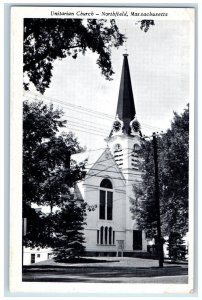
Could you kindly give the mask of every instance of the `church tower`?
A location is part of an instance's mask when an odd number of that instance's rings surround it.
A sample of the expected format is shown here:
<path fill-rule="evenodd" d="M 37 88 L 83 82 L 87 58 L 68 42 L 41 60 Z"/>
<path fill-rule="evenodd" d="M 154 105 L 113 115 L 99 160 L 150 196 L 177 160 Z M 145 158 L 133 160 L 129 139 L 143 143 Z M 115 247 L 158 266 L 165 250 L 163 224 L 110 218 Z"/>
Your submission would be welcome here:
<path fill-rule="evenodd" d="M 135 251 L 134 240 L 138 238 L 134 235 L 141 235 L 140 240 L 144 241 L 144 233 L 138 231 L 136 227 L 135 220 L 132 220 L 132 215 L 130 211 L 131 201 L 135 196 L 133 189 L 133 185 L 139 185 L 141 181 L 141 173 L 139 169 L 139 162 L 138 153 L 141 148 L 141 137 L 140 124 L 137 119 L 135 105 L 133 95 L 130 73 L 128 61 L 128 54 L 123 54 L 123 62 L 117 107 L 115 119 L 113 123 L 111 132 L 107 140 L 108 146 L 126 181 L 126 201 L 125 205 L 126 209 L 125 213 L 126 227 L 126 233 L 125 248 Z"/>
<path fill-rule="evenodd" d="M 125 171 L 130 169 L 130 174 L 136 174 L 136 171 L 138 171 L 138 160 L 136 152 L 140 149 L 140 139 L 141 135 L 140 126 L 136 116 L 136 111 L 134 101 L 128 61 L 128 54 L 123 54 L 124 57 L 122 71 L 119 93 L 118 101 L 115 119 L 113 123 L 112 129 L 108 139 L 107 138 L 108 145 L 112 152 L 117 163 L 122 170 L 127 175 Z M 125 176 L 126 180 L 129 176 Z"/>

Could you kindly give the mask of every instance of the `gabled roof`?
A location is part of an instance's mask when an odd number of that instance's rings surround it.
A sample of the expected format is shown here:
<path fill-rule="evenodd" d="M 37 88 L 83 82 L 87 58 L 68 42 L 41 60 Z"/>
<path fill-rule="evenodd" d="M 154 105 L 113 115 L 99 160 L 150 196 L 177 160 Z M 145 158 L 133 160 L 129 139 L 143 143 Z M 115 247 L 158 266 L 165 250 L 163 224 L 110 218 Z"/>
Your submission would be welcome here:
<path fill-rule="evenodd" d="M 116 179 L 121 179 L 125 181 L 125 177 L 123 175 L 122 171 L 119 167 L 114 158 L 109 148 L 106 148 L 97 160 L 89 167 L 88 172 L 86 177 L 88 177 L 88 173 L 92 172 L 90 171 L 95 171 L 95 175 L 92 175 L 96 177 L 96 174 L 100 176 L 103 176 L 103 173 L 106 173 L 109 178 L 112 174 L 110 169 L 113 168 L 117 170 L 113 172 L 115 172 L 120 175 L 121 178 L 116 177 L 118 178 Z M 100 168 L 98 171 L 95 167 L 95 165 L 101 165 L 105 168 Z M 107 167 L 106 165 L 110 162 L 110 163 Z M 90 176 L 91 178 L 91 175 Z"/>
<path fill-rule="evenodd" d="M 101 149 L 97 150 L 92 150 L 86 151 L 82 153 L 72 155 L 72 159 L 74 159 L 78 163 L 83 161 L 87 159 L 86 168 L 86 179 L 87 177 L 89 172 L 94 168 L 95 164 L 99 163 L 103 163 L 103 164 L 110 160 L 113 162 L 112 165 L 120 175 L 123 180 L 125 181 L 125 177 L 123 176 L 122 171 L 118 166 L 109 148 L 104 149 L 106 150 Z M 78 184 L 80 190 L 83 195 L 81 186 L 83 182 L 85 179 L 83 181 Z M 106 157 L 106 152 L 108 157 L 109 158 L 104 158 Z M 100 171 L 103 172 L 104 172 L 104 170 Z"/>
<path fill-rule="evenodd" d="M 82 160 L 79 161 L 83 161 L 84 159 L 89 157 L 89 159 L 86 166 L 87 166 L 86 170 L 87 172 L 86 176 L 83 180 L 78 182 L 75 187 L 75 192 L 76 196 L 74 197 L 79 200 L 83 200 L 85 195 L 85 187 L 84 189 L 85 184 L 85 180 L 91 179 L 95 177 L 99 177 L 116 179 L 121 180 L 125 182 L 125 178 L 122 172 L 122 171 L 117 164 L 109 148 L 107 148 L 101 152 L 97 152 L 97 156 L 95 154 L 91 156 L 90 154 L 95 152 L 93 150 L 82 153 Z M 97 169 L 98 165 L 107 164 L 106 163 L 106 162 L 110 162 L 109 166 L 107 166 L 107 167 L 103 165 L 105 167 L 102 169 Z M 74 159 L 78 162 L 80 162 L 76 159 L 81 159 L 81 154 L 80 156 L 76 154 L 77 155 L 72 155 L 73 159 Z M 111 168 L 116 169 L 112 172 Z M 92 173 L 90 172 L 94 173 L 96 174 L 90 174 Z M 114 176 L 116 177 L 118 178 L 114 178 Z M 107 153 L 107 158 L 106 156 Z"/>
<path fill-rule="evenodd" d="M 102 148 L 99 148 L 101 149 L 90 149 L 84 152 L 79 153 L 77 154 L 73 154 L 71 157 L 71 158 L 79 163 L 84 161 L 87 160 L 87 164 L 88 166 L 93 165 L 96 161 L 101 155 L 104 151 L 106 149 Z"/>

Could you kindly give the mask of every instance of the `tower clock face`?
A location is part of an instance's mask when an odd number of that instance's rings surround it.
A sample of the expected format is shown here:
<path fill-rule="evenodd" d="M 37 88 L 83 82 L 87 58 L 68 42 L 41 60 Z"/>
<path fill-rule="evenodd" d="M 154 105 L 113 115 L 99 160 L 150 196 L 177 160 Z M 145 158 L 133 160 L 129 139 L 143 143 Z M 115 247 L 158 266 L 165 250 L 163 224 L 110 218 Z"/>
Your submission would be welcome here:
<path fill-rule="evenodd" d="M 113 128 L 115 132 L 116 130 L 116 132 L 120 130 L 121 128 L 121 123 L 119 121 L 115 121 L 113 124 Z"/>
<path fill-rule="evenodd" d="M 134 122 L 133 120 L 131 127 L 132 125 L 132 129 L 136 132 L 138 132 L 139 129 L 140 131 L 140 124 L 136 119 Z"/>

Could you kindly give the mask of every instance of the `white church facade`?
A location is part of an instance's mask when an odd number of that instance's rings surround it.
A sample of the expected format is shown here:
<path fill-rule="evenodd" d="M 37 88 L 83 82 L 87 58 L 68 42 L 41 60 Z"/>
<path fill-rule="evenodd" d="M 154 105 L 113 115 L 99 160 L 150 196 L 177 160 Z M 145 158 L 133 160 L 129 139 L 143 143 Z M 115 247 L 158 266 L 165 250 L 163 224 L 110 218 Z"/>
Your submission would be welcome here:
<path fill-rule="evenodd" d="M 86 176 L 84 180 L 77 185 L 79 189 L 83 199 L 89 206 L 96 208 L 92 210 L 87 210 L 87 214 L 85 230 L 86 244 L 86 252 L 90 255 L 117 255 L 117 250 L 120 251 L 125 255 L 133 255 L 138 252 L 146 252 L 148 243 L 144 232 L 139 230 L 130 210 L 131 204 L 131 199 L 135 199 L 135 195 L 132 186 L 141 184 L 141 172 L 139 169 L 139 163 L 138 152 L 141 148 L 141 134 L 139 121 L 137 121 L 128 61 L 128 55 L 124 54 L 116 116 L 108 138 L 106 140 L 106 149 L 100 152 L 92 151 L 81 154 L 75 155 L 74 159 L 88 159 Z"/>

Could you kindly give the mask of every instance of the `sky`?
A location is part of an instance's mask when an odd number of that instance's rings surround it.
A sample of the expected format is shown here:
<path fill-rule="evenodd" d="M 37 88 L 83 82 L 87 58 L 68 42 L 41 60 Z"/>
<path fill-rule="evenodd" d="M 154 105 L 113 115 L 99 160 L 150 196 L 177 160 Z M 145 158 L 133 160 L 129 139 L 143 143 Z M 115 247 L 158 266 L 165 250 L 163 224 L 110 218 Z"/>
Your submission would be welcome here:
<path fill-rule="evenodd" d="M 191 95 L 190 88 L 190 69 L 193 63 L 190 59 L 191 47 L 194 47 L 190 42 L 190 23 L 182 20 L 167 20 L 169 21 L 156 20 L 155 25 L 150 27 L 149 31 L 146 33 L 139 29 L 139 25 L 132 19 L 125 20 L 116 20 L 117 24 L 121 32 L 126 34 L 127 38 L 127 43 L 118 49 L 113 49 L 112 54 L 112 62 L 114 73 L 113 80 L 109 81 L 105 79 L 96 63 L 97 56 L 88 50 L 84 57 L 81 53 L 75 60 L 68 56 L 66 59 L 55 61 L 52 80 L 50 86 L 45 93 L 43 99 L 52 101 L 57 106 L 61 107 L 65 112 L 65 117 L 68 122 L 68 129 L 74 132 L 82 146 L 86 146 L 90 150 L 107 146 L 104 139 L 109 135 L 116 112 L 123 59 L 123 53 L 127 50 L 134 98 L 137 116 L 142 128 L 142 133 L 146 135 L 150 135 L 155 131 L 165 131 L 170 125 L 173 115 L 173 111 L 182 112 L 186 105 L 190 100 Z"/>

